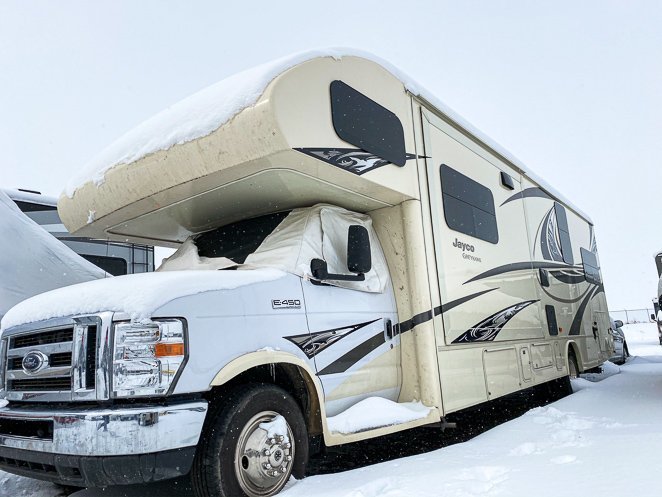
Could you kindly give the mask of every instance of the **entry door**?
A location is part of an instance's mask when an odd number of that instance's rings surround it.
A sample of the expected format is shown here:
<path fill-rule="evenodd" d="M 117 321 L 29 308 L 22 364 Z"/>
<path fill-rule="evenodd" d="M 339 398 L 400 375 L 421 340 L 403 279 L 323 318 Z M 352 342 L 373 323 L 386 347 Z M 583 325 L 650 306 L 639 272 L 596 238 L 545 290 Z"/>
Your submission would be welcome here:
<path fill-rule="evenodd" d="M 426 160 L 435 248 L 443 315 L 444 339 L 446 345 L 493 342 L 522 339 L 538 339 L 543 337 L 539 299 L 535 286 L 523 204 L 521 200 L 520 176 L 496 160 L 436 116 L 424 111 L 423 116 Z"/>
<path fill-rule="evenodd" d="M 390 282 L 383 294 L 365 292 L 324 285 L 315 285 L 308 281 L 302 280 L 310 337 L 308 357 L 314 357 L 317 373 L 323 385 L 327 417 L 335 415 L 361 400 L 375 396 L 397 401 L 401 387 L 400 336 L 393 336 L 394 326 L 397 322 L 397 313 Z"/>

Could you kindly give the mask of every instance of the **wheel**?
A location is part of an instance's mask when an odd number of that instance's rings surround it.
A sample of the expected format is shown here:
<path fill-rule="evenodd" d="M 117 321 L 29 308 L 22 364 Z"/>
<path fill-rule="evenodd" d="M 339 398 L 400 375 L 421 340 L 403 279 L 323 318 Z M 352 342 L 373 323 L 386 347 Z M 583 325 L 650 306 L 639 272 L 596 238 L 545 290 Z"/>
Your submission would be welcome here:
<path fill-rule="evenodd" d="M 201 437 L 191 472 L 191 482 L 197 497 L 267 497 L 278 493 L 285 485 L 292 474 L 298 477 L 303 477 L 308 457 L 308 439 L 306 425 L 296 401 L 284 390 L 273 385 L 253 384 L 242 388 L 225 397 L 215 412 L 210 412 L 210 417 Z"/>
<path fill-rule="evenodd" d="M 579 370 L 575 354 L 573 350 L 569 350 L 568 355 L 568 373 L 569 378 L 573 379 L 578 378 L 579 374 Z"/>

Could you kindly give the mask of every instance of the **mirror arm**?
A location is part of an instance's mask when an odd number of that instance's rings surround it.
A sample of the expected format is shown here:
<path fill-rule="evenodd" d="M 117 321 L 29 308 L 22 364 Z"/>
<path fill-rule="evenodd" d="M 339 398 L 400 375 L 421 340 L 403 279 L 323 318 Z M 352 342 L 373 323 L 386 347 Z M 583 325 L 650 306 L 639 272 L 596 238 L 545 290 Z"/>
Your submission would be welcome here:
<path fill-rule="evenodd" d="M 313 259 L 311 262 L 311 273 L 314 278 L 320 281 L 328 280 L 345 281 L 365 281 L 365 276 L 363 273 L 346 275 L 328 273 L 326 261 L 319 259 Z"/>

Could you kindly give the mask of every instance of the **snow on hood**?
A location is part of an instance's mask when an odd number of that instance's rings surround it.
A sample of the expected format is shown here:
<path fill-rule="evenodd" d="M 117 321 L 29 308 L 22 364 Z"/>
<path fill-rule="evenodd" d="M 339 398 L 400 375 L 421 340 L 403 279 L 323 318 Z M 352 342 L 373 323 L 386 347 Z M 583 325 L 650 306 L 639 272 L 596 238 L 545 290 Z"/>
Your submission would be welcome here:
<path fill-rule="evenodd" d="M 214 290 L 228 290 L 256 283 L 275 280 L 287 274 L 274 268 L 242 271 L 201 271 L 197 270 L 134 274 L 79 284 L 38 295 L 18 304 L 7 313 L 2 320 L 1 326 L 3 330 L 16 325 L 53 318 L 109 311 L 123 312 L 129 315 L 132 320 L 150 318 L 153 312 L 167 303 L 181 297 Z"/>
<path fill-rule="evenodd" d="M 132 163 L 150 154 L 209 135 L 240 112 L 256 103 L 270 82 L 285 71 L 301 63 L 320 57 L 330 57 L 339 60 L 344 57 L 353 56 L 370 60 L 380 65 L 401 81 L 409 92 L 431 103 L 459 125 L 523 171 L 549 193 L 568 205 L 590 222 L 590 218 L 534 173 L 513 155 L 476 128 L 400 69 L 372 53 L 350 48 L 324 48 L 289 55 L 233 75 L 202 90 L 169 107 L 126 133 L 86 164 L 70 179 L 64 193 L 71 198 L 77 189 L 88 182 L 93 182 L 97 185 L 102 184 L 107 171 L 117 165 Z"/>
<path fill-rule="evenodd" d="M 0 317 L 18 302 L 37 294 L 61 287 L 104 277 L 107 273 L 81 257 L 23 213 L 17 206 L 4 192 L 0 192 Z"/>

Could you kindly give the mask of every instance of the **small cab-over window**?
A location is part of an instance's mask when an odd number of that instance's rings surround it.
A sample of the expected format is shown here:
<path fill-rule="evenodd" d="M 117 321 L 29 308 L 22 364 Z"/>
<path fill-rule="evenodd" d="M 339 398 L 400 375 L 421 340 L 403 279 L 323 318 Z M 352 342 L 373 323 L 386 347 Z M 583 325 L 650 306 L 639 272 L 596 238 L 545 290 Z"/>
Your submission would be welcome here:
<path fill-rule="evenodd" d="M 490 189 L 442 163 L 440 170 L 445 220 L 449 228 L 494 244 L 498 243 L 498 234 L 493 195 Z"/>
<path fill-rule="evenodd" d="M 583 248 L 580 249 L 585 276 L 586 282 L 594 284 L 600 284 L 602 283 L 599 266 L 596 255 L 592 252 Z"/>
<path fill-rule="evenodd" d="M 406 162 L 406 154 L 403 127 L 398 117 L 392 112 L 340 80 L 335 80 L 330 85 L 332 117 L 333 125 L 338 136 L 343 140 L 364 150 L 399 166 L 404 166 Z"/>

